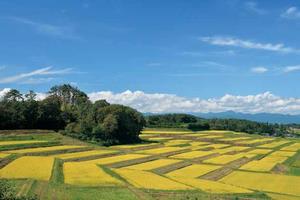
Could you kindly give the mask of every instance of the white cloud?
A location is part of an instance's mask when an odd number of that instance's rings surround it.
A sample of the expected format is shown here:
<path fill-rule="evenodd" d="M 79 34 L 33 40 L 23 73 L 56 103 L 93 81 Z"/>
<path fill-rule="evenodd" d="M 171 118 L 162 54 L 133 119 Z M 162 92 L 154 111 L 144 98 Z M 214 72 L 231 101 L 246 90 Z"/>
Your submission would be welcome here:
<path fill-rule="evenodd" d="M 237 38 L 231 37 L 214 36 L 210 37 L 204 37 L 198 38 L 202 41 L 213 45 L 222 46 L 231 46 L 249 49 L 257 49 L 262 50 L 279 52 L 286 53 L 299 53 L 300 51 L 300 50 L 289 47 L 286 47 L 284 44 L 280 43 L 276 44 L 268 43 L 261 43 L 248 40 L 244 40 Z"/>
<path fill-rule="evenodd" d="M 296 65 L 294 66 L 287 66 L 283 68 L 283 72 L 287 73 L 291 72 L 298 71 L 300 70 L 300 65 Z"/>
<path fill-rule="evenodd" d="M 253 67 L 255 68 L 251 68 L 251 72 L 260 74 L 264 73 L 268 71 L 268 68 L 264 67 Z"/>
<path fill-rule="evenodd" d="M 267 14 L 267 11 L 258 7 L 257 3 L 252 1 L 249 1 L 245 3 L 245 5 L 246 9 L 255 13 L 261 15 Z"/>
<path fill-rule="evenodd" d="M 297 7 L 293 7 L 295 6 L 291 7 L 290 7 L 281 14 L 281 17 L 289 19 L 300 19 L 300 12 Z"/>
<path fill-rule="evenodd" d="M 73 29 L 73 28 L 66 26 L 60 26 L 44 23 L 42 23 L 30 20 L 25 18 L 15 17 L 9 17 L 9 19 L 22 24 L 27 25 L 31 27 L 37 32 L 41 34 L 58 37 L 60 38 L 67 39 L 79 39 L 79 38 L 75 33 Z"/>
<path fill-rule="evenodd" d="M 227 94 L 222 97 L 218 98 L 203 99 L 197 98 L 187 98 L 178 96 L 173 94 L 157 93 L 146 93 L 142 91 L 135 91 L 133 92 L 128 90 L 120 93 L 114 93 L 110 91 L 101 91 L 88 94 L 89 98 L 93 101 L 104 99 L 113 104 L 121 104 L 133 107 L 141 112 L 164 113 L 183 112 L 187 113 L 188 112 L 217 112 L 232 111 L 246 113 L 270 113 L 293 114 L 300 114 L 300 98 L 286 98 L 274 95 L 269 92 L 254 95 L 240 96 Z M 37 93 L 37 99 L 41 100 L 47 97 L 47 93 Z M 0 91 L 0 99 L 11 89 L 5 88 Z"/>
<path fill-rule="evenodd" d="M 120 93 L 114 93 L 110 91 L 103 91 L 89 94 L 90 99 L 93 101 L 101 99 L 106 99 L 108 102 L 127 105 L 133 107 L 142 112 L 151 112 L 155 113 L 172 112 L 212 112 L 233 111 L 247 113 L 259 113 L 263 112 L 272 113 L 300 114 L 300 99 L 294 98 L 284 98 L 276 96 L 269 92 L 262 93 L 262 94 L 243 96 L 226 95 L 220 98 L 203 99 L 197 98 L 186 98 L 171 94 L 155 93 L 151 94 L 140 91 L 127 91 Z"/>
<path fill-rule="evenodd" d="M 27 73 L 23 73 L 12 76 L 1 78 L 0 79 L 0 84 L 7 83 L 15 83 L 21 81 L 30 81 L 30 78 L 35 76 L 50 75 L 58 75 L 67 74 L 72 72 L 72 68 L 67 68 L 59 70 L 52 70 L 52 67 L 46 67 L 44 68 L 38 69 Z"/>

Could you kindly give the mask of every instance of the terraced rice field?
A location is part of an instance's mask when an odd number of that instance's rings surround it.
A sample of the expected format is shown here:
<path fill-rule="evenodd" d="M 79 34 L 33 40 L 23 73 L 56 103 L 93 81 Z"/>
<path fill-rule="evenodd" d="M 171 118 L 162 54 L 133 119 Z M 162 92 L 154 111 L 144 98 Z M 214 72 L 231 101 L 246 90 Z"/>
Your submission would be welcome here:
<path fill-rule="evenodd" d="M 28 190 L 37 194 L 43 199 L 47 199 L 51 196 L 60 194 L 60 199 L 79 199 L 75 197 L 65 196 L 75 191 L 80 193 L 107 190 L 108 194 L 119 193 L 116 191 L 125 190 L 130 197 L 119 197 L 110 199 L 186 199 L 190 195 L 209 195 L 208 198 L 202 196 L 197 199 L 236 199 L 240 197 L 247 199 L 264 199 L 268 198 L 277 199 L 300 199 L 300 165 L 294 164 L 300 162 L 300 143 L 295 140 L 267 138 L 225 131 L 207 131 L 194 133 L 186 131 L 156 131 L 144 131 L 143 136 L 144 140 L 148 140 L 147 143 L 132 145 L 120 145 L 109 147 L 97 147 L 83 143 L 78 144 L 62 143 L 56 146 L 41 147 L 44 140 L 33 139 L 31 144 L 28 140 L 14 140 L 12 144 L 15 148 L 5 151 L 0 151 L 0 178 L 24 182 L 20 190 Z M 9 143 L 0 140 L 0 145 Z M 24 144 L 34 145 L 24 148 Z M 42 194 L 47 192 L 47 198 Z M 170 193 L 176 196 L 169 197 Z"/>

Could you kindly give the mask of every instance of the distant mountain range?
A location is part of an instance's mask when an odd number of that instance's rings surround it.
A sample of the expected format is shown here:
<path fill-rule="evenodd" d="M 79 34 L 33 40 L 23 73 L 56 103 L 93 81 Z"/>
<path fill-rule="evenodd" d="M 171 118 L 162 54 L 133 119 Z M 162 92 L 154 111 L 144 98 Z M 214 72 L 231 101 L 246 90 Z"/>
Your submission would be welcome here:
<path fill-rule="evenodd" d="M 292 115 L 282 114 L 264 113 L 250 114 L 234 112 L 235 111 L 226 111 L 228 112 L 210 113 L 189 113 L 199 117 L 211 119 L 212 118 L 219 118 L 226 119 L 230 118 L 235 119 L 242 119 L 260 122 L 277 123 L 287 124 L 292 123 L 300 123 L 300 115 Z"/>
<path fill-rule="evenodd" d="M 277 123 L 286 124 L 295 123 L 300 124 L 300 115 L 277 114 L 269 113 L 262 113 L 252 114 L 242 113 L 231 111 L 226 111 L 228 112 L 210 113 L 188 113 L 186 114 L 191 114 L 198 117 L 210 119 L 212 118 L 231 119 L 242 119 L 260 122 Z M 153 113 L 144 113 L 145 116 L 154 115 L 156 115 Z M 165 114 L 167 113 L 163 113 L 161 114 Z"/>

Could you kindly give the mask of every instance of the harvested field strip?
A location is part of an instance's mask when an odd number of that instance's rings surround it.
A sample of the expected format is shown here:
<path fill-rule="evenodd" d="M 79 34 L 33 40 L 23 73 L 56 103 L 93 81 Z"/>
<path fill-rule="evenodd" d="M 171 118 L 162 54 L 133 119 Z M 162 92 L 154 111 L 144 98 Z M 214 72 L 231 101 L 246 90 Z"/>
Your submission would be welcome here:
<path fill-rule="evenodd" d="M 16 145 L 21 144 L 26 144 L 41 143 L 47 142 L 49 141 L 34 140 L 24 140 L 20 141 L 0 141 L 0 146 Z"/>
<path fill-rule="evenodd" d="M 189 151 L 189 152 L 178 154 L 171 156 L 170 157 L 170 158 L 181 159 L 191 159 L 207 156 L 211 154 L 214 154 L 210 151 Z"/>
<path fill-rule="evenodd" d="M 172 179 L 184 184 L 200 189 L 208 193 L 232 194 L 235 193 L 253 193 L 253 191 L 252 191 L 238 187 L 225 184 L 218 182 L 201 179 L 190 178 L 180 177 L 172 177 Z"/>
<path fill-rule="evenodd" d="M 210 150 L 208 151 L 212 153 L 225 154 L 230 152 L 234 152 L 233 151 L 232 149 L 229 148 L 231 147 L 227 148 L 221 149 L 216 149 Z"/>
<path fill-rule="evenodd" d="M 250 149 L 250 147 L 240 146 L 232 146 L 224 149 L 229 150 L 231 150 L 236 152 L 243 151 Z"/>
<path fill-rule="evenodd" d="M 186 149 L 188 148 L 178 147 L 160 147 L 162 148 L 158 148 L 146 150 L 137 151 L 136 153 L 151 154 L 162 154 L 167 153 L 174 152 Z"/>
<path fill-rule="evenodd" d="M 290 142 L 288 141 L 277 141 L 273 142 L 265 144 L 258 146 L 260 148 L 275 148 L 284 144 L 286 144 Z"/>
<path fill-rule="evenodd" d="M 146 162 L 139 164 L 129 166 L 125 167 L 126 169 L 141 170 L 153 170 L 157 168 L 164 167 L 173 164 L 181 162 L 180 160 L 168 159 L 159 159 L 157 160 Z"/>
<path fill-rule="evenodd" d="M 194 164 L 189 166 L 173 171 L 172 171 L 166 174 L 166 176 L 173 177 L 181 177 L 192 178 L 196 178 L 213 171 L 218 169 L 222 167 L 220 166 L 211 165 L 201 164 Z"/>
<path fill-rule="evenodd" d="M 102 165 L 106 165 L 115 163 L 120 162 L 133 160 L 147 157 L 150 155 L 134 154 L 123 154 L 125 155 L 120 155 L 114 156 L 103 158 L 91 160 L 79 162 L 82 163 L 92 163 Z"/>
<path fill-rule="evenodd" d="M 10 155 L 11 154 L 3 153 L 0 152 L 0 157 L 1 159 L 6 157 Z"/>
<path fill-rule="evenodd" d="M 296 153 L 297 152 L 282 151 L 276 151 L 272 153 L 271 152 L 270 156 L 274 156 L 287 157 L 291 157 L 295 155 Z"/>
<path fill-rule="evenodd" d="M 241 187 L 257 190 L 269 192 L 279 193 L 299 196 L 300 199 L 300 192 L 299 188 L 300 182 L 300 177 L 294 176 L 289 176 L 273 174 L 261 173 L 247 172 L 235 171 L 220 180 L 221 182 Z"/>
<path fill-rule="evenodd" d="M 216 157 L 205 160 L 203 162 L 207 163 L 216 164 L 220 164 L 222 165 L 227 164 L 231 162 L 239 159 L 244 157 L 244 155 L 238 154 L 234 155 L 223 155 Z"/>
<path fill-rule="evenodd" d="M 87 146 L 64 145 L 59 146 L 44 147 L 32 148 L 16 150 L 10 150 L 5 152 L 12 153 L 35 153 L 44 152 L 60 150 L 66 150 L 70 149 L 83 148 Z"/>
<path fill-rule="evenodd" d="M 95 164 L 85 164 L 77 162 L 66 162 L 68 163 L 64 163 L 63 169 L 64 173 L 64 182 L 68 184 L 86 186 L 105 186 L 122 185 L 123 183 L 119 180 L 106 173 L 106 172 Z"/>
<path fill-rule="evenodd" d="M 280 150 L 285 151 L 295 151 L 295 152 L 299 150 L 300 150 L 300 143 L 295 143 L 293 144 L 288 146 L 280 149 Z"/>
<path fill-rule="evenodd" d="M 129 183 L 138 188 L 150 189 L 163 190 L 183 190 L 194 189 L 188 186 L 174 181 L 165 177 L 156 174 L 151 172 L 137 170 L 123 169 L 115 169 L 114 171 L 128 181 Z"/>
<path fill-rule="evenodd" d="M 0 177 L 2 178 L 15 179 L 26 178 L 30 178 L 40 180 L 46 180 L 46 181 L 50 179 L 51 174 L 54 161 L 54 158 L 49 157 L 31 156 L 25 156 L 15 160 L 0 170 Z"/>
<path fill-rule="evenodd" d="M 78 152 L 62 154 L 50 155 L 53 157 L 63 159 L 68 159 L 79 158 L 92 156 L 103 155 L 115 153 L 119 152 L 115 150 L 91 150 L 89 151 Z"/>
<path fill-rule="evenodd" d="M 278 163 L 282 163 L 288 158 L 286 157 L 272 156 L 268 156 L 260 160 L 255 160 L 248 163 L 242 166 L 240 169 L 253 171 L 266 172 L 272 170 Z"/>
<path fill-rule="evenodd" d="M 203 147 L 204 148 L 212 148 L 219 149 L 231 146 L 227 144 L 211 144 Z"/>
<path fill-rule="evenodd" d="M 262 155 L 270 153 L 272 150 L 266 149 L 253 149 L 255 150 L 251 150 L 246 153 L 251 154 L 262 154 Z"/>

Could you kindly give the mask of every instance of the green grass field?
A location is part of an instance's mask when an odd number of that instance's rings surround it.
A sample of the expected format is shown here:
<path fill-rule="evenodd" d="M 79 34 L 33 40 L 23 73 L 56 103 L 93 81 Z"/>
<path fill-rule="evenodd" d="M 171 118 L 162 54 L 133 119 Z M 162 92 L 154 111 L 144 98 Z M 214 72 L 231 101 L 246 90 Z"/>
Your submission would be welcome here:
<path fill-rule="evenodd" d="M 55 199 L 59 200 L 104 199 L 114 200 L 119 199 L 129 200 L 134 199 L 171 199 L 279 199 L 300 199 L 300 193 L 297 186 L 300 181 L 300 141 L 294 139 L 272 138 L 227 131 L 214 131 L 192 132 L 185 130 L 171 129 L 167 130 L 147 129 L 141 136 L 146 143 L 135 145 L 121 145 L 109 147 L 103 147 L 87 143 L 52 132 L 35 130 L 19 131 L 0 131 L 0 178 L 6 180 L 15 187 L 18 196 L 37 195 L 39 199 L 46 200 Z M 279 183 L 282 187 L 279 190 Z M 34 141 L 44 141 L 35 143 Z"/>

